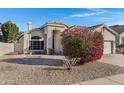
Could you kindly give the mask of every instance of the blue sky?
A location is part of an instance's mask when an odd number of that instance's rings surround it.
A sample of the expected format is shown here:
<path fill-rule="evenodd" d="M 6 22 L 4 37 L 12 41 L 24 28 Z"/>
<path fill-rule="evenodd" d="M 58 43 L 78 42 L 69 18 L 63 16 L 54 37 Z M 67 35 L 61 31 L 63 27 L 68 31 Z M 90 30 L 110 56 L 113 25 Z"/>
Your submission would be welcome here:
<path fill-rule="evenodd" d="M 7 21 L 11 21 L 17 24 L 17 25 L 20 29 L 20 31 L 26 31 L 27 29 L 27 22 L 30 21 L 32 22 L 33 28 L 39 27 L 45 23 L 48 22 L 55 22 L 53 21 L 59 22 L 63 22 L 68 25 L 71 26 L 71 25 L 75 25 L 90 26 L 98 24 L 105 23 L 109 25 L 122 24 L 124 24 L 124 8 L 4 8 L 0 8 L 0 22 L 3 23 Z"/>

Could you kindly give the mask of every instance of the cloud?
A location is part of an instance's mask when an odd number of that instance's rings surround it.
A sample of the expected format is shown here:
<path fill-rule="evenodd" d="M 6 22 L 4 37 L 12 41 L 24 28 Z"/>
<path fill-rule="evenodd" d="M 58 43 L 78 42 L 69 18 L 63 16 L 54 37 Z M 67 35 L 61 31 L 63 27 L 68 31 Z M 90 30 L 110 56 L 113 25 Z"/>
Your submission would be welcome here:
<path fill-rule="evenodd" d="M 111 14 L 120 15 L 124 15 L 124 12 L 116 12 L 110 11 L 106 9 L 94 8 L 87 8 L 87 10 L 91 11 L 89 13 L 85 13 L 75 14 L 70 15 L 70 17 L 87 17 L 91 16 L 100 15 L 104 13 L 107 14 Z M 110 19 L 109 17 L 108 19 Z M 106 19 L 106 18 L 105 17 L 105 19 Z"/>
<path fill-rule="evenodd" d="M 86 21 L 84 22 L 88 22 L 97 23 L 95 22 L 102 23 L 106 23 L 110 25 L 114 25 L 117 24 L 121 25 L 124 24 L 123 17 L 124 19 L 123 15 L 124 17 L 124 11 L 114 11 L 111 9 L 107 9 L 93 8 L 87 8 L 87 12 L 82 11 L 82 13 L 77 13 L 70 15 L 67 17 L 65 18 L 87 18 L 87 20 L 83 20 L 83 22 Z"/>
<path fill-rule="evenodd" d="M 91 12 L 87 13 L 83 13 L 77 14 L 73 14 L 69 17 L 86 17 L 98 15 L 102 14 L 109 11 L 106 11 L 108 10 L 97 8 L 87 8 L 87 10 Z"/>
<path fill-rule="evenodd" d="M 113 14 L 120 15 L 124 15 L 124 12 L 119 12 L 111 11 L 107 9 L 95 8 L 87 8 L 87 10 L 89 10 L 93 12 L 103 12 L 107 14 Z"/>
<path fill-rule="evenodd" d="M 71 15 L 70 17 L 85 17 L 97 15 L 99 15 L 105 13 L 101 11 L 99 12 L 94 12 L 88 13 L 76 14 Z"/>
<path fill-rule="evenodd" d="M 112 14 L 123 15 L 124 15 L 124 12 L 109 12 Z"/>
<path fill-rule="evenodd" d="M 114 19 L 111 17 L 112 18 L 109 17 L 99 17 L 102 19 L 107 20 Z"/>
<path fill-rule="evenodd" d="M 99 8 L 88 8 L 86 9 L 94 12 L 108 12 L 108 10 Z"/>

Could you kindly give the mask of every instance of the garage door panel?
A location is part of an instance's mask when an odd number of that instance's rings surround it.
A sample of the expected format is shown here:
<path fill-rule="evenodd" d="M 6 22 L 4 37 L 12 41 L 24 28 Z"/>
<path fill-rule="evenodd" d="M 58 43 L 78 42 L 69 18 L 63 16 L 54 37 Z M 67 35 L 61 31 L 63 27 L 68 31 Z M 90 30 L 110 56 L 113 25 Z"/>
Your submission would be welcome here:
<path fill-rule="evenodd" d="M 104 54 L 111 54 L 112 53 L 111 50 L 112 46 L 111 48 L 111 42 L 104 42 Z"/>

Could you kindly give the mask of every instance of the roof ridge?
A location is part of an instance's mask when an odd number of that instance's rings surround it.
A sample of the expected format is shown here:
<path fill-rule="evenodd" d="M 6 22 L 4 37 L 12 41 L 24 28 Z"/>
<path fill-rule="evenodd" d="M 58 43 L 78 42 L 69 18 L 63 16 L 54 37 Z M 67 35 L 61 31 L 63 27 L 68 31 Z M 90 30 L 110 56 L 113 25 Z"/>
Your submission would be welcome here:
<path fill-rule="evenodd" d="M 90 28 L 95 28 L 106 24 L 102 23 L 101 24 L 93 25 L 95 26 L 90 26 Z"/>

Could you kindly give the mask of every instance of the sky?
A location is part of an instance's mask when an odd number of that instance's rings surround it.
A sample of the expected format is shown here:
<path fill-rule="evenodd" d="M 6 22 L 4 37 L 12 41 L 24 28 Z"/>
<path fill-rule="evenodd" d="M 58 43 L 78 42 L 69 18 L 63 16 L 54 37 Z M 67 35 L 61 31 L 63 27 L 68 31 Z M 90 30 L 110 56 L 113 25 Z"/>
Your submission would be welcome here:
<path fill-rule="evenodd" d="M 3 23 L 7 21 L 11 21 L 17 25 L 19 27 L 20 31 L 27 31 L 27 24 L 30 20 L 32 23 L 33 28 L 36 28 L 41 26 L 47 22 L 63 22 L 68 25 L 70 26 L 74 25 L 91 26 L 99 24 L 104 23 L 108 25 L 119 25 L 124 24 L 124 8 L 0 8 L 0 22 Z"/>

